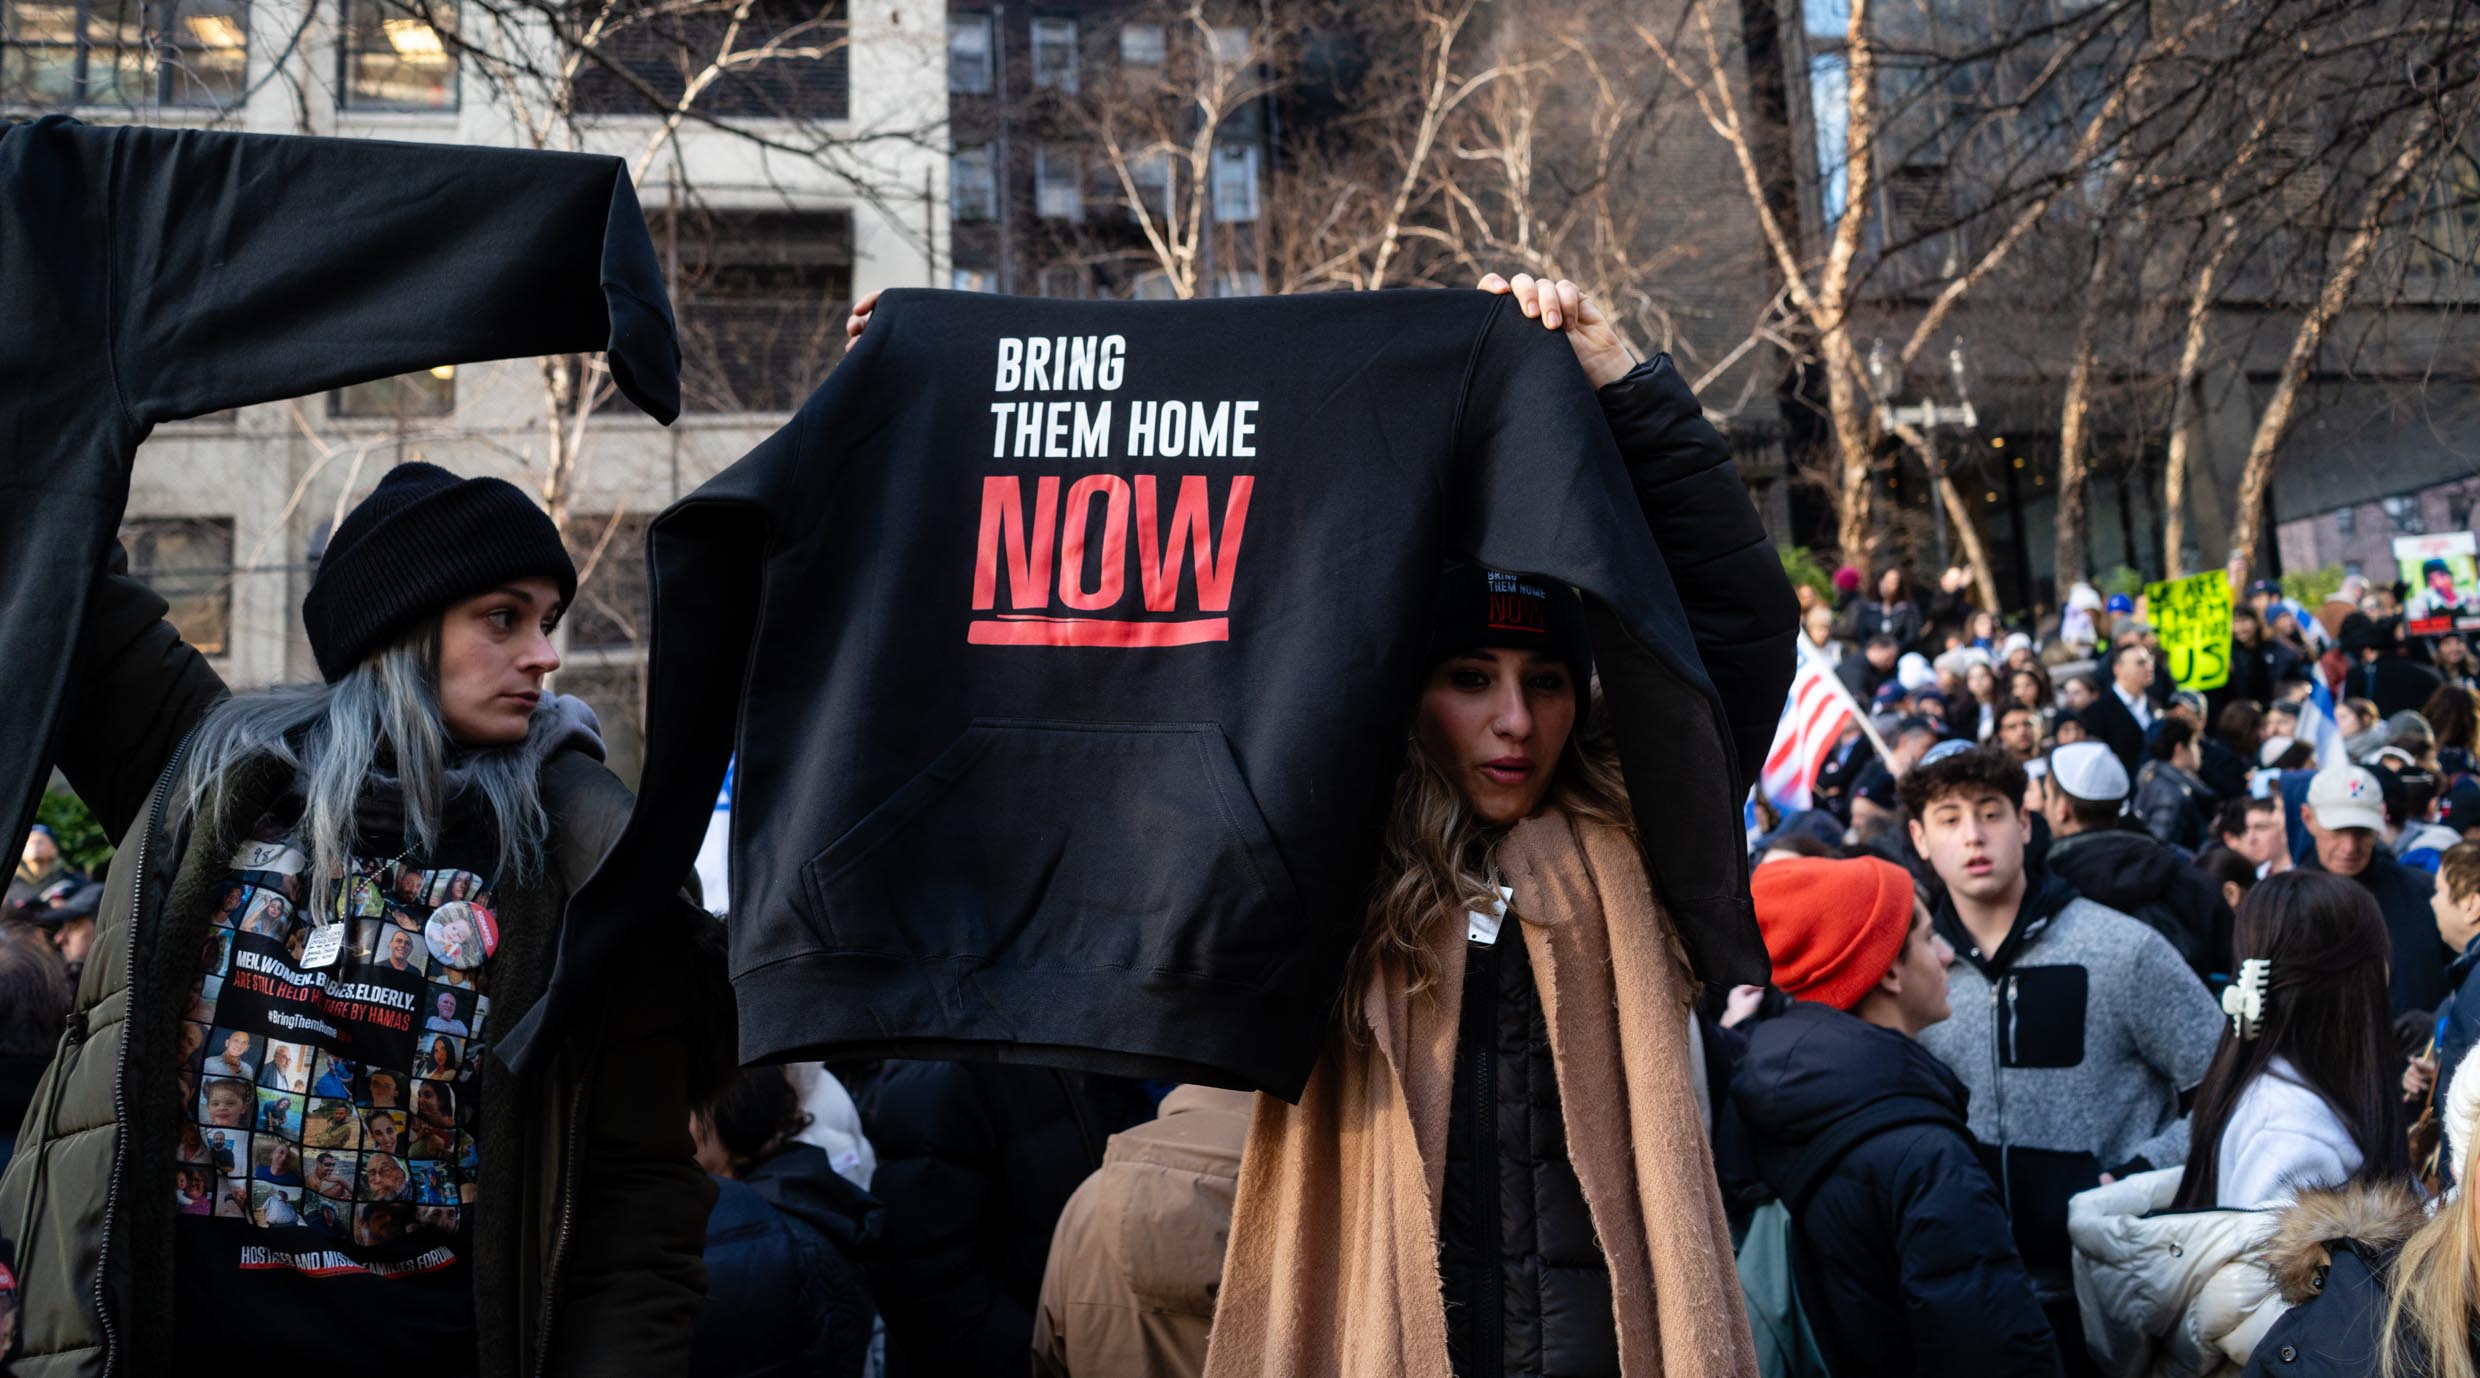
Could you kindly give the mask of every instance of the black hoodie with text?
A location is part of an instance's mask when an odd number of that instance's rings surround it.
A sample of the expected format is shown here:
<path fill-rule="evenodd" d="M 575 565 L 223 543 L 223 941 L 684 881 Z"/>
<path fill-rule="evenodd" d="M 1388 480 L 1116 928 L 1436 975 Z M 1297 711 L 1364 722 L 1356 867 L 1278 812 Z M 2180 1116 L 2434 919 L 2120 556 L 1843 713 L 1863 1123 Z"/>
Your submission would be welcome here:
<path fill-rule="evenodd" d="M 1578 587 L 1641 832 L 1663 850 L 1651 872 L 1703 980 L 1762 983 L 1769 966 L 1746 899 L 1741 750 L 1603 413 L 1567 342 L 1488 293 L 1431 291 L 1172 303 L 1050 302 L 898 289 L 883 296 L 867 333 L 786 428 L 658 519 L 648 537 L 653 614 L 647 765 L 632 829 L 595 882 L 620 907 L 693 849 L 735 752 L 733 967 L 746 1057 L 986 1056 L 1297 1094 L 1324 1039 L 1371 879 L 1447 557 L 1546 576 Z M 1742 600 L 1765 609 L 1782 590 L 1771 570 Z"/>

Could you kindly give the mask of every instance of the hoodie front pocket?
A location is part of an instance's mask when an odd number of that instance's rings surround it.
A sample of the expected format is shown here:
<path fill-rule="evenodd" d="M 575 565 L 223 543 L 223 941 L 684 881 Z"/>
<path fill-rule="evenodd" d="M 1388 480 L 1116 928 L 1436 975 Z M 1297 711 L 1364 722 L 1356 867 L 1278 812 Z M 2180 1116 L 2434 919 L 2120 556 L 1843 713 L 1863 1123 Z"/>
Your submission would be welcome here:
<path fill-rule="evenodd" d="M 1212 723 L 1139 724 L 977 719 L 931 763 L 803 867 L 804 919 L 825 949 L 1044 970 L 1137 969 L 1257 982 L 1298 943 L 1302 919 L 1297 893 L 1221 730 Z"/>

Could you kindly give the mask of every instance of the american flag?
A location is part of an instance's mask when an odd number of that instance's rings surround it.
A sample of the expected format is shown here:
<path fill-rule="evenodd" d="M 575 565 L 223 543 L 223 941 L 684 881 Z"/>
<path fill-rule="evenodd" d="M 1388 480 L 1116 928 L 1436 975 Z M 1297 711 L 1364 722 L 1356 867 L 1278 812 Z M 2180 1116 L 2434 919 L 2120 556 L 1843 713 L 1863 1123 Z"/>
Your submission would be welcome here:
<path fill-rule="evenodd" d="M 1783 716 L 1761 771 L 1759 786 L 1773 807 L 1786 813 L 1811 808 L 1813 784 L 1846 730 L 1863 721 L 1860 710 L 1829 664 L 1804 644 L 1798 649 L 1799 661 Z"/>

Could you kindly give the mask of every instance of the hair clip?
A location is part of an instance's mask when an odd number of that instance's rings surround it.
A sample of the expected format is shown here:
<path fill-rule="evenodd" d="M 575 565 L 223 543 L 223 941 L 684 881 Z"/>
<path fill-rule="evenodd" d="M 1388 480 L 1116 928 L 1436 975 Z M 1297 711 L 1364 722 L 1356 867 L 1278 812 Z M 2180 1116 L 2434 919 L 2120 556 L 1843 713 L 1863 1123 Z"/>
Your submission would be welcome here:
<path fill-rule="evenodd" d="M 2244 1041 L 2252 1041 L 2261 1034 L 2271 965 L 2269 958 L 2249 958 L 2242 962 L 2238 979 L 2221 993 L 2222 1010 L 2231 1018 L 2234 1034 Z"/>

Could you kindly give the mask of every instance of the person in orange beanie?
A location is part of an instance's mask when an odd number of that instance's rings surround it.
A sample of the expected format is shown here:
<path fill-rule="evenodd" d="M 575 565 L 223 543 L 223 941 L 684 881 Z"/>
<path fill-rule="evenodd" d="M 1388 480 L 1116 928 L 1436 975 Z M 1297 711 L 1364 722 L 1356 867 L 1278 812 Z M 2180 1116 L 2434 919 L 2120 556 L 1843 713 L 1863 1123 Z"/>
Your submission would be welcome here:
<path fill-rule="evenodd" d="M 2061 1371 L 2057 1346 L 2014 1245 L 2006 1215 L 1966 1128 L 1967 1089 L 1915 1036 L 1948 1016 L 1946 967 L 1954 958 L 1902 867 L 1881 859 L 1788 858 L 1757 867 L 1751 894 L 1778 985 L 1796 1001 L 1785 1013 L 1757 1025 L 1731 1080 L 1731 1100 L 1747 1131 L 1758 1174 L 1792 1215 L 1802 1305 L 1829 1371 L 1841 1375 L 1906 1375 L 1928 1372 L 2053 1376 Z"/>

